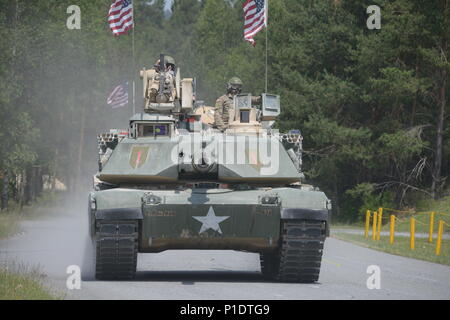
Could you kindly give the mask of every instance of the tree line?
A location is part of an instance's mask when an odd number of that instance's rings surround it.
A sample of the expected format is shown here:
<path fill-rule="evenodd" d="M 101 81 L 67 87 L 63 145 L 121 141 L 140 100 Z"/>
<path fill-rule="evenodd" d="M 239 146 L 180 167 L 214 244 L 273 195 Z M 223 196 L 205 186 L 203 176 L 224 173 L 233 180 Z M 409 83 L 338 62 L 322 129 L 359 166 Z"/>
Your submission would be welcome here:
<path fill-rule="evenodd" d="M 199 98 L 211 106 L 223 92 L 228 79 L 235 75 L 243 79 L 245 91 L 258 94 L 264 91 L 266 51 L 268 64 L 268 92 L 282 95 L 282 114 L 276 125 L 281 130 L 300 129 L 304 137 L 304 169 L 307 182 L 318 186 L 334 201 L 335 218 L 343 220 L 355 220 L 362 209 L 377 206 L 413 206 L 417 193 L 438 199 L 448 193 L 448 177 L 450 167 L 449 70 L 450 5 L 448 0 L 423 1 L 419 0 L 269 0 L 269 28 L 257 34 L 255 48 L 243 40 L 242 0 L 175 0 L 168 16 L 163 0 L 134 0 L 135 20 L 135 58 L 132 57 L 132 34 L 113 37 L 105 20 L 112 0 L 43 1 L 0 0 L 0 122 L 0 168 L 3 208 L 10 197 L 26 204 L 41 192 L 44 178 L 54 182 L 56 177 L 72 191 L 89 187 L 90 178 L 96 171 L 96 135 L 110 128 L 126 128 L 132 107 L 112 109 L 106 105 L 106 98 L 114 87 L 125 80 L 136 80 L 137 106 L 141 107 L 140 67 L 151 67 L 161 52 L 173 56 L 183 76 L 197 77 Z M 70 30 L 66 28 L 67 7 L 74 4 L 81 8 L 81 30 Z M 381 30 L 367 29 L 367 6 L 376 4 L 381 8 Z M 265 41 L 267 31 L 268 48 Z"/>

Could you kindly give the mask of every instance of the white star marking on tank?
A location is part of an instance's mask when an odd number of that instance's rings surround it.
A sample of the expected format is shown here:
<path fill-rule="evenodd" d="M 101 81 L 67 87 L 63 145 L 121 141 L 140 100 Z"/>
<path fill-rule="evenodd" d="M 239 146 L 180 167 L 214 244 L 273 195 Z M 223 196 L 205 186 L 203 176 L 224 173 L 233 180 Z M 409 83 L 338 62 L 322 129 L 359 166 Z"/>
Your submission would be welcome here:
<path fill-rule="evenodd" d="M 229 216 L 216 216 L 212 206 L 210 206 L 209 210 L 206 216 L 194 216 L 192 217 L 202 223 L 201 230 L 200 228 L 199 234 L 203 233 L 204 232 L 209 229 L 211 229 L 218 232 L 222 235 L 222 231 L 219 225 L 219 223 L 229 218 Z"/>

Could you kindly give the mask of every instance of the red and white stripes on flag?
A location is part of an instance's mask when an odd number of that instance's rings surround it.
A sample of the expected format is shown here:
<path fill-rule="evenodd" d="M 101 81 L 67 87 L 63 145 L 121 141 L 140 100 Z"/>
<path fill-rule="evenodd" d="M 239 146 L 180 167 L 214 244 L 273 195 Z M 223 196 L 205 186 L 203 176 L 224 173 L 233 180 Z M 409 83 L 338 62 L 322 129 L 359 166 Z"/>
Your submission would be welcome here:
<path fill-rule="evenodd" d="M 107 104 L 113 108 L 116 108 L 124 106 L 128 104 L 128 82 L 125 82 L 115 87 L 107 99 Z"/>
<path fill-rule="evenodd" d="M 245 16 L 244 29 L 244 39 L 250 42 L 254 47 L 256 43 L 253 38 L 262 29 L 267 26 L 267 13 L 266 0 L 248 0 L 243 4 L 244 18 Z"/>
<path fill-rule="evenodd" d="M 129 30 L 133 28 L 133 5 L 132 0 L 115 0 L 112 4 L 109 11 L 108 16 L 108 22 L 113 34 L 117 36 L 125 33 Z"/>

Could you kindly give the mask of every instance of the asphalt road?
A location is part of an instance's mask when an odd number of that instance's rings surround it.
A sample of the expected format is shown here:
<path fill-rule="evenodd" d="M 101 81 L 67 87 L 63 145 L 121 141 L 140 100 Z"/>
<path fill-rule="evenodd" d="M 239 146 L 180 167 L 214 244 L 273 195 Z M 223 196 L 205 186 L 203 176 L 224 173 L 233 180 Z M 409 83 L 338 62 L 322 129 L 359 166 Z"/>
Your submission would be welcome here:
<path fill-rule="evenodd" d="M 139 254 L 137 278 L 133 281 L 120 282 L 100 281 L 83 281 L 79 290 L 68 290 L 66 286 L 66 270 L 69 265 L 81 265 L 83 252 L 87 239 L 87 225 L 84 213 L 61 216 L 63 210 L 56 210 L 50 218 L 23 222 L 24 233 L 0 242 L 0 260 L 4 263 L 37 268 L 45 275 L 44 282 L 59 296 L 68 299 L 182 299 L 195 300 L 218 299 L 246 299 L 250 300 L 279 299 L 450 299 L 450 266 L 436 264 L 392 255 L 365 248 L 332 238 L 326 240 L 321 273 L 319 282 L 314 284 L 299 284 L 267 282 L 260 275 L 259 259 L 257 254 L 229 251 L 168 251 L 156 254 Z M 380 267 L 380 289 L 368 289 L 366 282 L 370 275 L 366 270 L 372 264 Z"/>

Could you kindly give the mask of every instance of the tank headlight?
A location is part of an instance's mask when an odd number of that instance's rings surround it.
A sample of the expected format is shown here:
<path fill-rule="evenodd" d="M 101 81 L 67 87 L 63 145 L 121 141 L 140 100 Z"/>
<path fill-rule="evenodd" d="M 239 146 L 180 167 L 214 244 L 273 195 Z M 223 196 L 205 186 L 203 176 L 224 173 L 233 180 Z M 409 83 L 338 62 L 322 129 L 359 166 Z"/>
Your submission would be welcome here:
<path fill-rule="evenodd" d="M 93 212 L 94 211 L 97 209 L 96 203 L 96 200 L 94 196 L 91 195 L 89 201 L 90 199 L 90 208 Z"/>
<path fill-rule="evenodd" d="M 152 194 L 153 193 L 145 193 L 142 199 L 143 204 L 150 205 L 155 205 L 160 204 L 162 199 L 161 198 L 157 196 Z"/>
<path fill-rule="evenodd" d="M 265 196 L 261 197 L 261 204 L 277 204 L 278 202 L 278 196 Z"/>
<path fill-rule="evenodd" d="M 327 210 L 331 210 L 332 208 L 332 201 L 328 199 L 327 198 L 326 205 Z"/>

